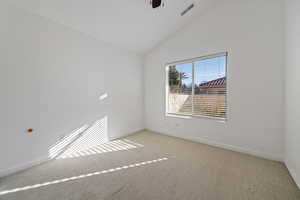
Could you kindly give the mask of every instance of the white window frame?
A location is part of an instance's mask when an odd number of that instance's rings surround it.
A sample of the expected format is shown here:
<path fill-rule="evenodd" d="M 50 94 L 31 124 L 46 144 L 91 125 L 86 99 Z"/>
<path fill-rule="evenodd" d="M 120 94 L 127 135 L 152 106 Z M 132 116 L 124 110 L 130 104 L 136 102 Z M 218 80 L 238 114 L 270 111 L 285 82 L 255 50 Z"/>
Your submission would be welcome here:
<path fill-rule="evenodd" d="M 191 118 L 206 119 L 211 119 L 216 121 L 225 122 L 228 120 L 228 52 L 222 52 L 220 53 L 210 54 L 210 55 L 198 57 L 195 58 L 182 60 L 168 63 L 165 64 L 165 116 L 168 117 L 175 117 L 187 119 Z M 225 56 L 225 66 L 226 86 L 226 94 L 225 98 L 226 110 L 226 117 L 224 118 L 218 117 L 214 117 L 202 115 L 184 114 L 169 113 L 168 110 L 169 102 L 169 66 L 176 65 L 178 65 L 188 63 L 192 63 L 193 67 L 192 72 L 192 97 L 194 94 L 194 63 L 201 60 L 210 59 L 218 57 L 223 57 L 221 56 Z M 192 102 L 192 114 L 193 112 L 193 108 L 194 104 Z"/>

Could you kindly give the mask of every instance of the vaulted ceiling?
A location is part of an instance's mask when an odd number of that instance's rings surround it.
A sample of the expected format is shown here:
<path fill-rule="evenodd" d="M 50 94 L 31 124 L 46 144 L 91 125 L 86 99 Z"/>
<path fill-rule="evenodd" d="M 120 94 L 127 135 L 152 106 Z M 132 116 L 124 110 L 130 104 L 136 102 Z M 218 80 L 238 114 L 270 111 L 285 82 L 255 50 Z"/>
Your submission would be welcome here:
<path fill-rule="evenodd" d="M 22 1 L 18 0 L 6 0 L 18 7 L 47 18 L 58 23 L 66 25 L 91 36 L 99 40 L 121 48 L 141 54 L 147 53 L 164 40 L 194 18 L 199 17 L 201 13 L 206 11 L 210 8 L 215 5 L 218 0 L 164 0 L 165 6 L 161 8 L 151 9 L 150 0 L 26 0 Z M 192 3 L 196 6 L 185 15 L 181 17 L 180 13 Z"/>

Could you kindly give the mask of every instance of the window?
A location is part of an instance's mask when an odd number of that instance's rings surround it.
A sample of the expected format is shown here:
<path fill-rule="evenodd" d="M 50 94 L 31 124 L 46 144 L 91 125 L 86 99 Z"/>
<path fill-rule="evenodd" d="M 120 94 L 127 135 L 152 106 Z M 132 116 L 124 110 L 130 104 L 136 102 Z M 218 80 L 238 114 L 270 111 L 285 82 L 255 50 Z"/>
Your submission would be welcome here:
<path fill-rule="evenodd" d="M 174 115 L 195 116 L 214 118 L 225 120 L 227 117 L 227 83 L 226 79 L 227 63 L 227 53 L 220 53 L 222 54 L 217 54 L 194 59 L 168 64 L 166 68 L 167 83 L 166 98 L 166 113 Z"/>

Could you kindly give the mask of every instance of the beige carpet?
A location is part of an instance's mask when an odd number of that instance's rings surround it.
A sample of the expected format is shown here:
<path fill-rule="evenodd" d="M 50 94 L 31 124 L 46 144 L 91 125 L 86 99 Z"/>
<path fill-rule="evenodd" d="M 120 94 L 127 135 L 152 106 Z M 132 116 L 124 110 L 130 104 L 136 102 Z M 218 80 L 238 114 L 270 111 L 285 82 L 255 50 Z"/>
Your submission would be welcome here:
<path fill-rule="evenodd" d="M 110 199 L 135 200 L 300 200 L 300 193 L 284 165 L 280 163 L 221 149 L 166 136 L 159 135 L 147 131 L 127 137 L 128 141 L 122 141 L 127 144 L 114 143 L 113 147 L 109 146 L 79 153 L 72 157 L 66 156 L 62 159 L 58 159 L 17 174 L 4 178 L 0 180 L 0 199 L 11 200 L 106 200 Z"/>

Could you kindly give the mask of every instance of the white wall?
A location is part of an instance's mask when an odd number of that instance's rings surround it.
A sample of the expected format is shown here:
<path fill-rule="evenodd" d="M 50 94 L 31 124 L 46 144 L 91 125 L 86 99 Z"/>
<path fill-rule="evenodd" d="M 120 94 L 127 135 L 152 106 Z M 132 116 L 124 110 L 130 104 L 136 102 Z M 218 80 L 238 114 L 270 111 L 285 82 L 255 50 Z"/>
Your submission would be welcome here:
<path fill-rule="evenodd" d="M 146 128 L 155 131 L 176 136 L 257 155 L 277 160 L 283 160 L 283 96 L 283 10 L 281 0 L 226 0 L 214 9 L 199 17 L 192 23 L 184 28 L 149 54 L 146 59 L 145 72 L 145 86 Z M 228 101 L 229 107 L 228 122 L 224 123 L 206 119 L 183 119 L 164 116 L 165 106 L 165 72 L 164 63 L 226 51 L 229 51 L 228 64 L 228 84 L 229 92 Z"/>
<path fill-rule="evenodd" d="M 49 147 L 62 135 L 67 134 L 84 123 L 99 119 L 104 116 L 108 116 L 108 133 L 111 138 L 116 138 L 144 128 L 143 119 L 143 101 L 142 90 L 143 86 L 142 59 L 134 54 L 120 51 L 110 46 L 97 41 L 81 33 L 38 16 L 29 14 L 23 11 L 1 3 L 0 10 L 0 90 L 1 97 L 0 112 L 1 129 L 0 150 L 0 174 L 13 171 L 37 162 L 44 159 L 48 152 Z M 108 93 L 108 98 L 99 102 L 99 96 L 104 93 Z M 35 131 L 31 134 L 26 133 L 26 128 L 34 128 Z"/>
<path fill-rule="evenodd" d="M 286 34 L 285 32 L 286 40 L 286 58 L 285 56 L 286 63 L 285 68 L 286 92 L 285 107 L 286 111 L 285 120 L 286 144 L 285 145 L 286 149 L 285 160 L 288 167 L 295 180 L 300 188 L 300 122 L 300 90 L 299 86 L 300 80 L 300 56 L 299 58 L 300 52 L 300 11 L 300 0 L 286 0 Z"/>

